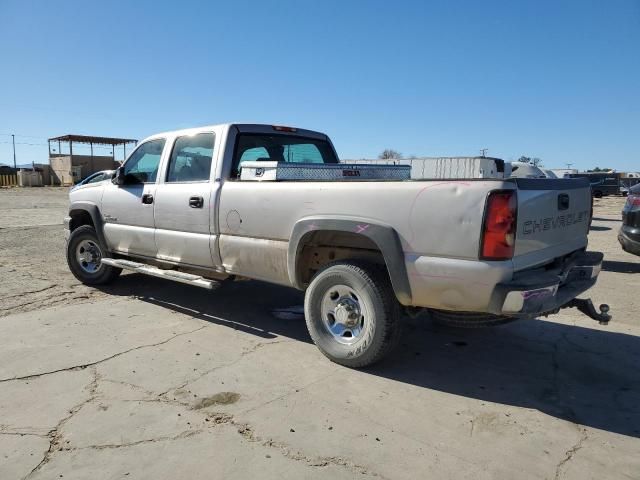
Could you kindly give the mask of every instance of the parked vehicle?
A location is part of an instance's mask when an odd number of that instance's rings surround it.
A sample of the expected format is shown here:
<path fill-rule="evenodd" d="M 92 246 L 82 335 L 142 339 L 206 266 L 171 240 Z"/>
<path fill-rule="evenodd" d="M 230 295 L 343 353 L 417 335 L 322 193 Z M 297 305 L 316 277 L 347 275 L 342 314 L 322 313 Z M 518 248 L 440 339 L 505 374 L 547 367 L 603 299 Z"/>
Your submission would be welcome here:
<path fill-rule="evenodd" d="M 124 269 L 211 289 L 217 281 L 242 276 L 305 290 L 305 317 L 312 340 L 328 358 L 345 366 L 360 367 L 373 363 L 389 352 L 399 339 L 403 312 L 413 314 L 426 309 L 437 321 L 466 326 L 494 325 L 513 320 L 557 313 L 560 308 L 575 307 L 605 324 L 610 318 L 604 305 L 598 314 L 589 300 L 575 299 L 596 283 L 604 255 L 587 251 L 591 199 L 587 180 L 495 179 L 425 180 L 365 179 L 358 165 L 341 164 L 329 138 L 320 132 L 287 127 L 247 124 L 227 124 L 157 134 L 141 142 L 110 181 L 71 191 L 69 215 L 64 219 L 67 232 L 67 260 L 70 270 L 82 282 L 91 285 L 110 283 Z M 259 175 L 260 161 L 267 167 L 291 171 L 290 164 L 298 165 L 292 181 L 282 172 Z M 253 170 L 243 179 L 241 173 L 245 163 Z"/>
<path fill-rule="evenodd" d="M 93 185 L 103 181 L 111 179 L 115 171 L 113 170 L 104 170 L 91 174 L 75 185 L 70 189 L 73 190 L 77 188 L 88 185 Z"/>
<path fill-rule="evenodd" d="M 578 169 L 551 169 L 551 171 L 555 174 L 557 178 L 568 178 L 570 174 L 578 173 Z"/>
<path fill-rule="evenodd" d="M 523 162 L 516 162 L 510 162 L 511 167 L 510 172 L 508 175 L 512 178 L 547 178 L 547 176 L 543 170 L 531 164 Z"/>
<path fill-rule="evenodd" d="M 552 170 L 540 168 L 540 167 L 527 163 L 523 162 L 511 162 L 511 171 L 510 176 L 514 178 L 541 178 L 558 179 L 559 177 Z"/>
<path fill-rule="evenodd" d="M 588 173 L 569 174 L 569 178 L 588 178 L 591 186 L 593 198 L 602 198 L 603 196 L 616 195 L 620 195 L 620 184 L 619 175 L 615 173 L 588 172 Z"/>
<path fill-rule="evenodd" d="M 636 255 L 640 255 L 640 184 L 637 184 L 630 188 L 626 203 L 622 212 L 622 225 L 618 235 L 618 239 L 623 249 L 628 252 Z"/>
<path fill-rule="evenodd" d="M 638 174 L 628 174 L 620 178 L 620 194 L 624 196 L 628 195 L 631 188 L 636 185 L 640 184 L 640 178 L 634 175 Z"/>

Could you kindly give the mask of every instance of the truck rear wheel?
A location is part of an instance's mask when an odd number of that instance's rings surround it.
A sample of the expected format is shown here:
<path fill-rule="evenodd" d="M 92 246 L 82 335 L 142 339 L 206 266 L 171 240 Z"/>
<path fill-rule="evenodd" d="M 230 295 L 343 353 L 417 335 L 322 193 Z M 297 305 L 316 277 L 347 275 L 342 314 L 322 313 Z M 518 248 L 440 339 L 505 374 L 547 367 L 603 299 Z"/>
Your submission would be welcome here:
<path fill-rule="evenodd" d="M 397 343 L 401 334 L 401 311 L 392 289 L 386 270 L 378 266 L 362 262 L 336 262 L 328 265 L 315 275 L 305 294 L 305 314 L 308 330 L 314 342 L 324 355 L 334 362 L 349 367 L 358 368 L 373 364 L 390 352 Z"/>
<path fill-rule="evenodd" d="M 71 232 L 67 245 L 67 250 L 66 255 L 69 268 L 74 276 L 83 283 L 89 285 L 96 285 L 105 284 L 110 282 L 120 275 L 122 269 L 106 265 L 101 263 L 101 259 L 108 256 L 98 239 L 94 228 L 88 225 L 84 225 L 79 227 Z"/>

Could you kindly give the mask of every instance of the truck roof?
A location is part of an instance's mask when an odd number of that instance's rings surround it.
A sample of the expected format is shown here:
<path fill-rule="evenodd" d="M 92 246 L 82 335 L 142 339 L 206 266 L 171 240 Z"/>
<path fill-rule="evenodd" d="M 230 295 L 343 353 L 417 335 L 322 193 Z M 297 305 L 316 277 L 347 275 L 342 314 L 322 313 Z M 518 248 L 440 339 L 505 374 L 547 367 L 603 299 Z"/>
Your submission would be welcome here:
<path fill-rule="evenodd" d="M 190 128 L 167 131 L 151 135 L 141 140 L 139 143 L 142 143 L 148 140 L 160 137 L 179 135 L 189 135 L 204 131 L 219 129 L 227 130 L 234 127 L 238 128 L 239 132 L 246 133 L 268 133 L 273 132 L 274 134 L 283 133 L 305 136 L 326 140 L 329 139 L 327 135 L 321 132 L 293 127 L 270 124 L 248 123 L 235 123 L 226 123 L 202 126 Z"/>

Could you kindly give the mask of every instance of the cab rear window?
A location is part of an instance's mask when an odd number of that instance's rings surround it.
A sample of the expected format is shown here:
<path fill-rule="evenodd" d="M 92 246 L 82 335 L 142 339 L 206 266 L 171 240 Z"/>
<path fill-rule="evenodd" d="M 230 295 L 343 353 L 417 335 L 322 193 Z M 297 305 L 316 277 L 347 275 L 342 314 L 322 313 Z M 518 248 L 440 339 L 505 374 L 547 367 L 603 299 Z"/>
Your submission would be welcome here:
<path fill-rule="evenodd" d="M 300 136 L 290 135 L 240 134 L 237 139 L 232 168 L 231 178 L 238 178 L 242 163 L 248 161 L 272 161 L 292 163 L 336 164 L 338 160 L 329 142 Z"/>

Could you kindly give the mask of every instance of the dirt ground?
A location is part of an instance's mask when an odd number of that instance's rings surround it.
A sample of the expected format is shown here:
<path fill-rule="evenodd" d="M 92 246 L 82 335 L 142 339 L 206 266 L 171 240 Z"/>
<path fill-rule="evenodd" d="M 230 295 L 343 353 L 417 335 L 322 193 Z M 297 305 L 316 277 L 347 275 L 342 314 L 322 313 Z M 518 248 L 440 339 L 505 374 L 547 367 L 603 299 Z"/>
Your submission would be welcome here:
<path fill-rule="evenodd" d="M 608 302 L 615 319 L 605 327 L 569 309 L 551 318 L 517 322 L 487 330 L 462 331 L 441 327 L 426 319 L 408 320 L 401 348 L 382 364 L 358 372 L 329 363 L 312 344 L 298 309 L 303 296 L 294 290 L 253 282 L 229 283 L 212 292 L 135 274 L 125 274 L 110 287 L 95 289 L 78 284 L 65 265 L 62 221 L 67 205 L 66 188 L 0 189 L 0 479 L 295 478 L 369 478 L 396 479 L 437 478 L 549 478 L 640 478 L 640 259 L 622 251 L 616 239 L 623 198 L 597 199 L 589 249 L 604 251 L 606 260 L 598 284 L 589 293 L 596 303 Z"/>

